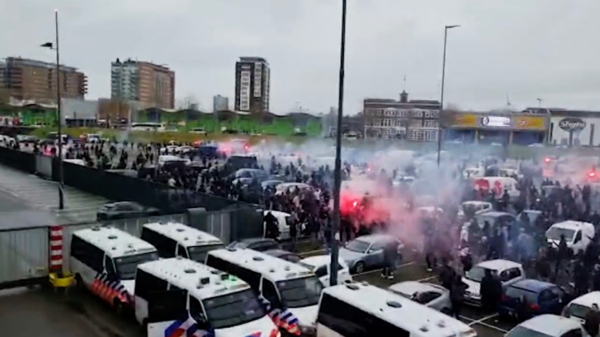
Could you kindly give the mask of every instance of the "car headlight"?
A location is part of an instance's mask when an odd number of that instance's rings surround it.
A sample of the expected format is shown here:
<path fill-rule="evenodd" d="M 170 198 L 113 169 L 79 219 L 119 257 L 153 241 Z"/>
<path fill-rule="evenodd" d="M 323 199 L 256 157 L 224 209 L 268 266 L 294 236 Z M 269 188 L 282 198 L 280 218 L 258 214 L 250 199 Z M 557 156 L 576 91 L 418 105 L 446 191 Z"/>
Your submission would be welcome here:
<path fill-rule="evenodd" d="M 303 336 L 315 336 L 316 334 L 316 328 L 313 326 L 309 326 L 300 324 L 302 325 L 298 326 L 300 327 L 300 330 Z"/>

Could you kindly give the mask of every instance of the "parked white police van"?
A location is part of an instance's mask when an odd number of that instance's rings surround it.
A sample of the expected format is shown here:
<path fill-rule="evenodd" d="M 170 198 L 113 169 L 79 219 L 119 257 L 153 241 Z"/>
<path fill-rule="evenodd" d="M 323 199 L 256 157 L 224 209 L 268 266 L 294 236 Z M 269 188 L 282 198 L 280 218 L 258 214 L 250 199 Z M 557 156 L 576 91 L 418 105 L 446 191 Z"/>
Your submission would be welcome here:
<path fill-rule="evenodd" d="M 120 311 L 127 306 L 132 306 L 132 296 L 134 288 L 136 268 L 141 263 L 157 260 L 159 256 L 155 248 L 150 244 L 128 233 L 114 228 L 104 227 L 92 227 L 92 228 L 75 231 L 72 235 L 70 247 L 70 269 L 75 275 L 78 285 L 85 285 L 95 294 L 114 306 Z"/>
<path fill-rule="evenodd" d="M 147 224 L 143 226 L 141 237 L 142 239 L 156 247 L 161 258 L 170 258 L 180 256 L 195 261 L 204 263 L 208 251 L 225 247 L 223 243 L 218 237 L 180 223 L 172 222 L 161 222 Z"/>
<path fill-rule="evenodd" d="M 318 308 L 318 303 L 323 287 L 317 276 L 306 267 L 256 251 L 248 249 L 228 248 L 210 251 L 206 261 L 207 265 L 234 275 L 246 281 L 253 289 L 259 293 L 267 309 L 268 313 L 284 335 L 314 335 L 315 331 L 314 326 Z"/>
<path fill-rule="evenodd" d="M 317 321 L 317 337 L 383 336 L 406 337 L 423 337 L 427 336 L 444 337 L 474 337 L 478 334 L 465 323 L 399 295 L 378 287 L 366 284 L 354 283 L 330 287 L 324 290 L 320 302 Z"/>
<path fill-rule="evenodd" d="M 279 331 L 264 309 L 256 294 L 247 283 L 233 276 L 200 263 L 179 257 L 149 262 L 138 266 L 136 277 L 135 298 L 135 314 L 137 321 L 146 327 L 148 337 L 197 336 L 228 337 L 253 336 L 278 337 Z"/>

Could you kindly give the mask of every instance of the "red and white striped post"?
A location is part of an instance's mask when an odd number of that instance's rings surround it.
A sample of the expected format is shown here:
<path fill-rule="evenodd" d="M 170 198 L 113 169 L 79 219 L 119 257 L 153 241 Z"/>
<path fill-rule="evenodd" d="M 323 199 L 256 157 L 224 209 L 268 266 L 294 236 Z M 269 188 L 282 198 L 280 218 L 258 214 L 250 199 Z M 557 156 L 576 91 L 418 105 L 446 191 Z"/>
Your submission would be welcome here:
<path fill-rule="evenodd" d="M 50 226 L 49 229 L 50 254 L 49 261 L 49 273 L 58 273 L 62 272 L 63 260 L 63 226 Z"/>

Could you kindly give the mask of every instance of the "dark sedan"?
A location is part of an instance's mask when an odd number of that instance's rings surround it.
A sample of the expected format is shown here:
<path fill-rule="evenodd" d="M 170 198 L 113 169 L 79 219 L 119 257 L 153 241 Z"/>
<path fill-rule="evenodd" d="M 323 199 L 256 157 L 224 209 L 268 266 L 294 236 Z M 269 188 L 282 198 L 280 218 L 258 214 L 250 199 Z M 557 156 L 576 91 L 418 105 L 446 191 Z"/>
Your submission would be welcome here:
<path fill-rule="evenodd" d="M 98 210 L 97 215 L 97 221 L 105 221 L 123 219 L 138 218 L 143 217 L 156 216 L 160 215 L 160 210 L 153 208 L 148 208 L 140 205 L 134 202 L 116 202 L 112 203 L 108 203 L 102 206 L 102 208 Z"/>
<path fill-rule="evenodd" d="M 264 251 L 264 253 L 274 257 L 276 257 L 290 262 L 297 263 L 302 259 L 300 256 L 292 252 L 284 250 L 278 249 L 272 249 L 274 250 L 270 250 Z"/>
<path fill-rule="evenodd" d="M 270 250 L 281 249 L 281 246 L 275 241 L 271 239 L 265 238 L 250 238 L 248 239 L 244 239 L 240 241 L 236 241 L 231 243 L 228 247 L 235 248 L 242 248 L 251 249 L 256 251 L 263 252 Z"/>
<path fill-rule="evenodd" d="M 545 314 L 553 314 L 560 315 L 563 308 L 573 297 L 562 288 L 554 284 L 532 279 L 523 279 L 507 287 L 504 292 L 499 308 L 499 314 L 502 316 L 510 316 L 520 320 L 525 320 L 538 315 Z"/>

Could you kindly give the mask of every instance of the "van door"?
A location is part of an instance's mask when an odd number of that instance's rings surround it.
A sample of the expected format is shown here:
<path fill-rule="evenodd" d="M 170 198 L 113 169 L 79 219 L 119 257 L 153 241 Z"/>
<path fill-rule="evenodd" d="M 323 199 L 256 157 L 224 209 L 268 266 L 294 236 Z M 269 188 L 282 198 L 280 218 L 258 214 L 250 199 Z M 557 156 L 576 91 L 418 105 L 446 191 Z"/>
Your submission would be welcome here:
<path fill-rule="evenodd" d="M 574 254 L 576 254 L 580 251 L 583 251 L 585 247 L 585 243 L 587 243 L 587 237 L 583 238 L 582 230 L 578 229 L 575 234 L 574 236 L 572 248 Z"/>
<path fill-rule="evenodd" d="M 189 259 L 189 255 L 188 252 L 186 248 L 180 244 L 178 244 L 176 250 L 176 256 L 184 258 Z"/>
<path fill-rule="evenodd" d="M 185 336 L 193 324 L 188 314 L 187 305 L 187 292 L 183 291 L 164 291 L 152 293 L 148 295 L 148 316 L 146 322 L 147 324 L 146 329 L 148 337 L 160 337 L 177 335 L 178 336 Z"/>

